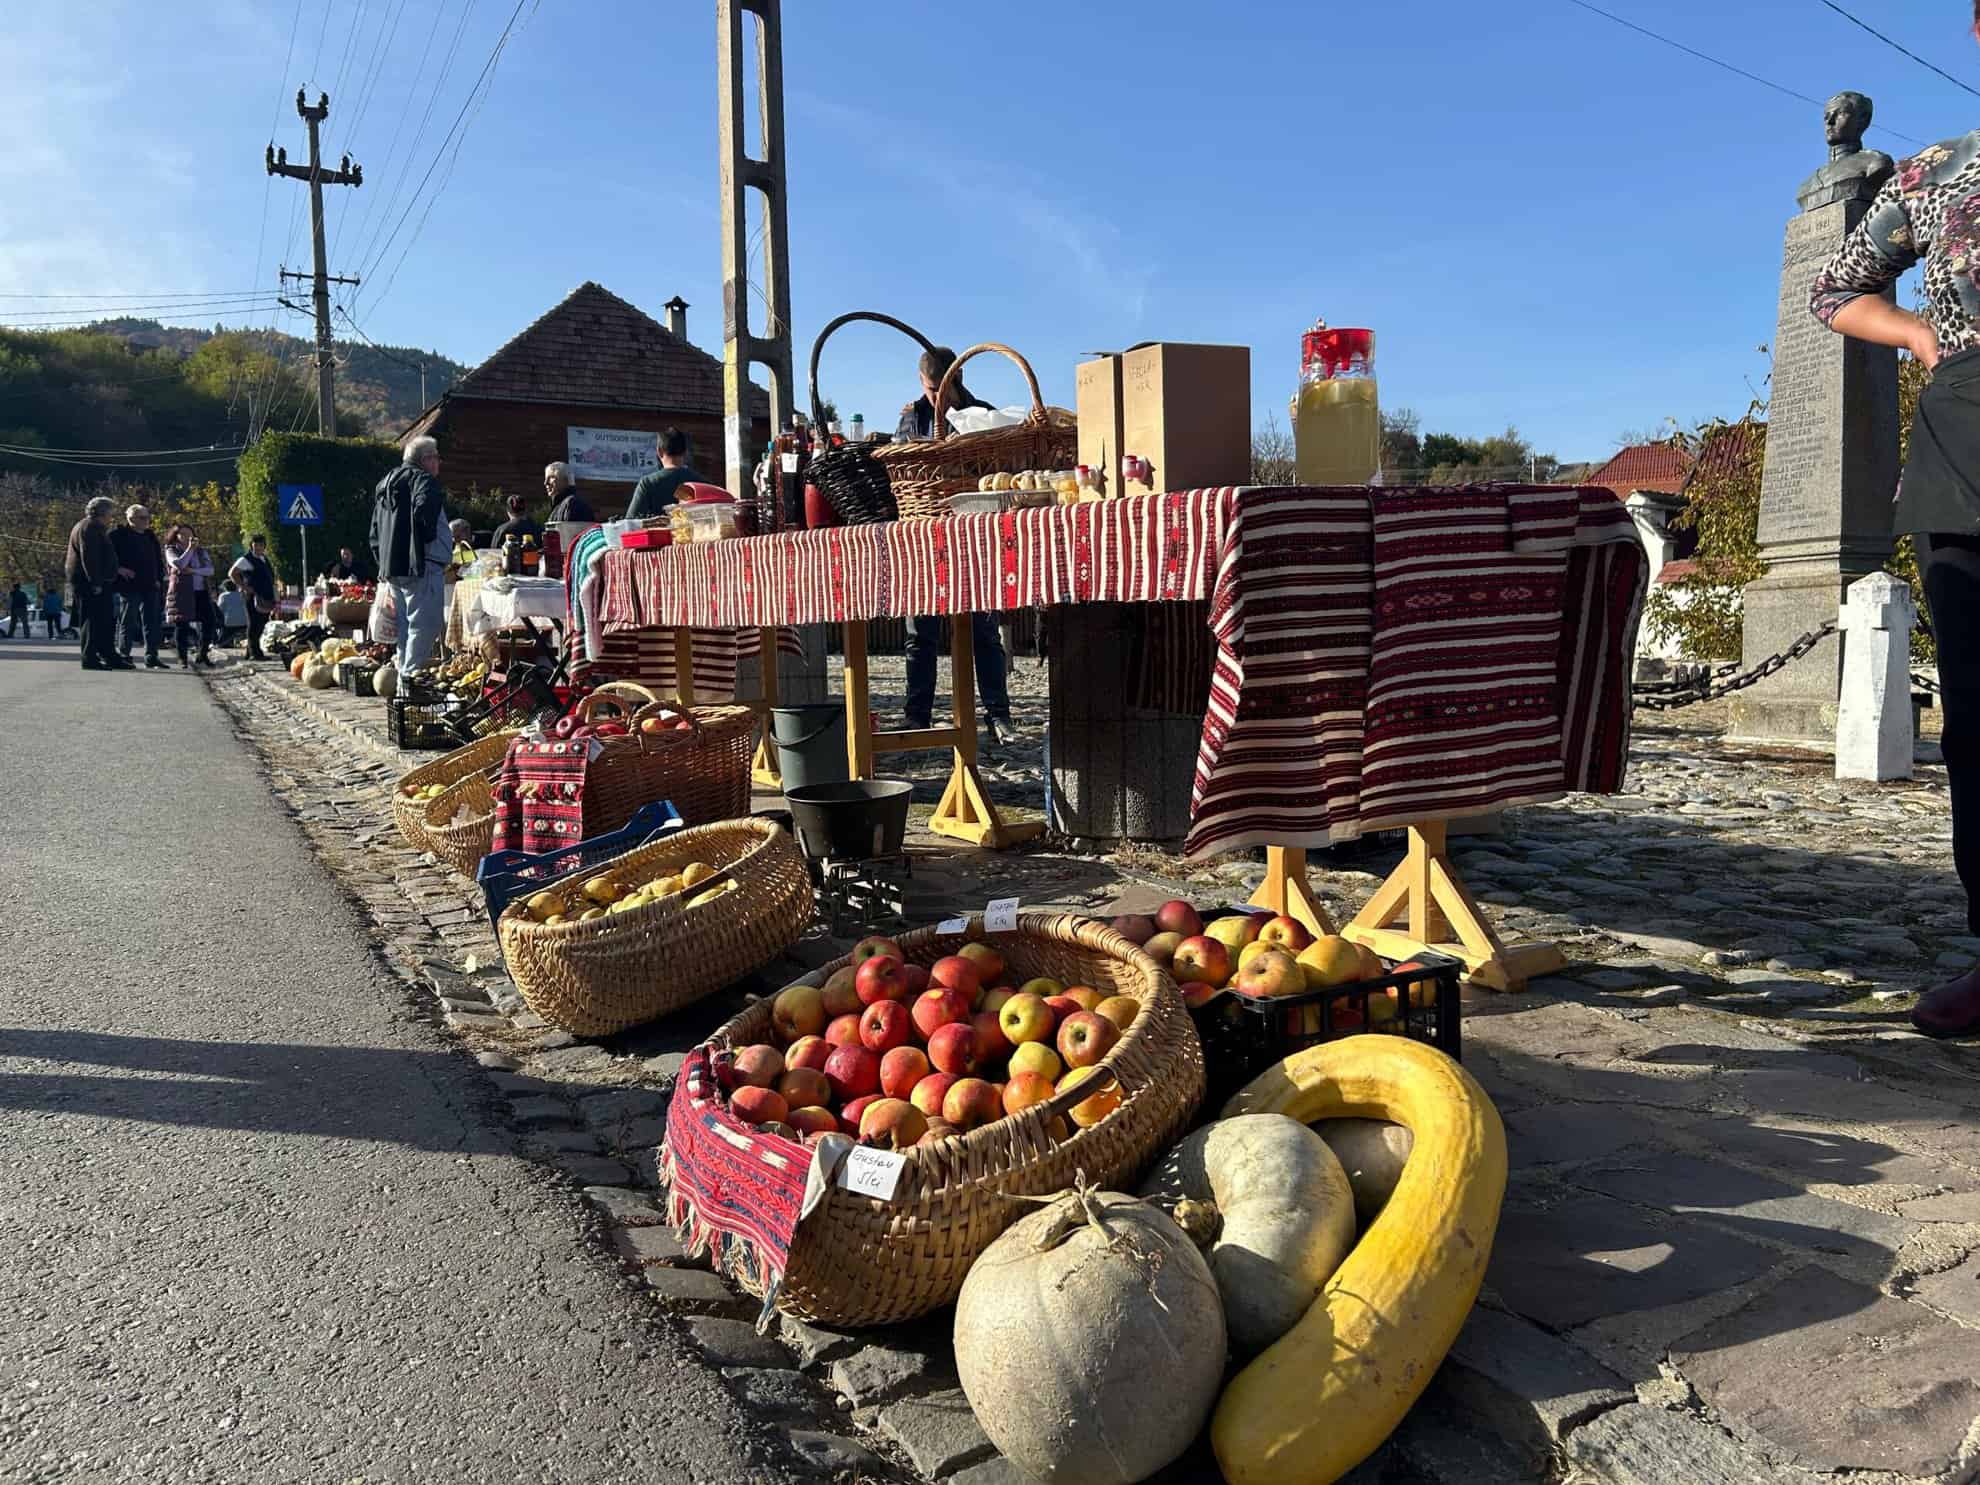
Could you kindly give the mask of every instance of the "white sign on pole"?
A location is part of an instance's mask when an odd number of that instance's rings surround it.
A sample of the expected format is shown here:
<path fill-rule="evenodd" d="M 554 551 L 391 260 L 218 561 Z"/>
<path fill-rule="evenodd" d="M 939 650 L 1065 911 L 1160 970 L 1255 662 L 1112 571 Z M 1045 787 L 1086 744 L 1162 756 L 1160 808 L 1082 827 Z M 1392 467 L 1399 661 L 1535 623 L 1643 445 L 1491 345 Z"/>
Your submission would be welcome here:
<path fill-rule="evenodd" d="M 635 481 L 659 468 L 656 450 L 658 431 L 567 426 L 567 461 L 578 481 Z"/>

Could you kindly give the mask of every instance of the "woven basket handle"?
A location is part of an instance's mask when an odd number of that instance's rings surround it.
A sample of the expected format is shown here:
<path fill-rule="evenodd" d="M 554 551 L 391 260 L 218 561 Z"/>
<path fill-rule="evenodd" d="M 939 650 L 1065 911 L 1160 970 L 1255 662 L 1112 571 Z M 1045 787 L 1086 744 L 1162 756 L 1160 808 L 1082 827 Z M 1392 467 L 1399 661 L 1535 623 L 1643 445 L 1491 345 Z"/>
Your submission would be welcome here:
<path fill-rule="evenodd" d="M 629 718 L 660 701 L 657 695 L 645 687 L 633 682 L 615 681 L 599 686 L 579 702 L 573 713 L 581 724 L 590 724 L 598 703 L 608 703 Z"/>
<path fill-rule="evenodd" d="M 965 362 L 985 351 L 997 351 L 1017 364 L 1023 373 L 1032 399 L 1031 420 L 1042 420 L 1046 415 L 1041 391 L 1032 366 L 1016 349 L 1000 343 L 986 342 L 971 347 L 959 354 L 942 379 L 934 403 L 934 420 L 931 439 L 938 442 L 949 435 L 945 415 L 945 404 Z"/>
<path fill-rule="evenodd" d="M 842 315 L 832 321 L 822 330 L 814 343 L 809 362 L 809 395 L 814 427 L 823 429 L 822 402 L 818 385 L 818 371 L 820 356 L 827 338 L 842 326 L 855 321 L 870 321 L 884 324 L 899 330 L 913 339 L 927 352 L 936 349 L 931 341 L 915 328 L 896 318 L 875 311 L 853 311 Z"/>
<path fill-rule="evenodd" d="M 702 739 L 702 724 L 691 708 L 684 708 L 672 702 L 657 700 L 649 705 L 641 708 L 630 718 L 630 730 L 637 737 L 641 750 L 649 752 L 670 747 L 699 745 Z M 651 717 L 669 717 L 685 719 L 690 725 L 685 733 L 676 730 L 656 735 L 649 735 L 641 730 L 639 723 Z"/>

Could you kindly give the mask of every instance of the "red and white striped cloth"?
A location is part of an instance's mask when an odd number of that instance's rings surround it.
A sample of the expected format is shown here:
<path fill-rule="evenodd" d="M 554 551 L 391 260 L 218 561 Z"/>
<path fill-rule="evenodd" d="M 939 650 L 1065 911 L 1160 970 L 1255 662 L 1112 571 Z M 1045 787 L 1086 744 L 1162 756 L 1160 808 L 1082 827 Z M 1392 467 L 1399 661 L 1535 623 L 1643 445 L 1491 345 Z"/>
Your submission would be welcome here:
<path fill-rule="evenodd" d="M 1053 603 L 1209 600 L 1219 653 L 1193 793 L 1191 856 L 1261 844 L 1322 845 L 1376 829 L 1619 786 L 1628 740 L 1628 684 L 1648 566 L 1627 511 L 1607 490 L 1494 486 L 1414 489 L 1255 488 L 1196 491 L 985 515 L 813 531 L 606 556 L 600 614 L 608 635 L 661 625 L 782 625 L 1008 609 Z"/>

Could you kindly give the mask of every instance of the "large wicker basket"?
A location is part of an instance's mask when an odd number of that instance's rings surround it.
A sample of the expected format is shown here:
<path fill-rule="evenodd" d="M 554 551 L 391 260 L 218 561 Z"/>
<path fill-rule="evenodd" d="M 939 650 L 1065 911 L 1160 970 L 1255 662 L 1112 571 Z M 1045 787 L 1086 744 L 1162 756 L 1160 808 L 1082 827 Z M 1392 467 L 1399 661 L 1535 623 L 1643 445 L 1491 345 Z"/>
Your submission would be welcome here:
<path fill-rule="evenodd" d="M 649 1021 L 701 999 L 770 961 L 797 940 L 812 919 L 813 893 L 803 858 L 790 835 L 771 822 L 747 817 L 682 831 L 556 883 L 557 892 L 575 896 L 592 878 L 609 877 L 629 886 L 674 873 L 695 861 L 728 871 L 738 889 L 696 906 L 681 906 L 678 897 L 586 922 L 545 925 L 532 920 L 523 901 L 511 904 L 497 924 L 507 969 L 529 1006 L 544 1019 L 577 1035 L 597 1038 Z"/>
<path fill-rule="evenodd" d="M 494 823 L 488 799 L 488 786 L 502 763 L 514 731 L 489 736 L 408 772 L 399 780 L 393 795 L 393 817 L 403 838 L 416 850 L 441 855 L 459 867 L 455 849 L 459 828 L 454 822 L 461 802 L 470 801 L 473 813 L 487 817 L 480 854 L 486 854 Z M 436 783 L 448 786 L 440 795 L 425 801 L 409 798 L 405 791 Z M 444 850 L 437 831 L 447 832 L 448 848 Z M 472 878 L 475 867 L 471 862 L 463 873 Z"/>
<path fill-rule="evenodd" d="M 902 1322 L 953 1302 L 972 1263 L 1005 1228 L 1036 1206 L 1014 1197 L 1047 1195 L 1070 1188 L 1078 1171 L 1104 1188 L 1123 1189 L 1185 1130 L 1205 1090 L 1202 1050 L 1180 993 L 1166 972 L 1128 940 L 1101 922 L 1067 915 L 1026 913 L 1012 932 L 985 934 L 978 916 L 962 934 L 923 929 L 898 939 L 907 959 L 927 966 L 971 940 L 987 940 L 1005 956 L 1013 983 L 1042 975 L 1141 1000 L 1144 1008 L 1100 1065 L 1115 1075 L 1125 1096 L 1121 1106 L 1101 1122 L 1056 1140 L 1049 1130 L 1055 1118 L 1096 1090 L 1093 1083 L 958 1137 L 909 1150 L 893 1200 L 882 1202 L 835 1187 L 796 1231 L 778 1295 L 779 1307 L 804 1319 L 835 1326 Z M 716 1051 L 772 1040 L 771 1002 L 755 1003 L 712 1038 Z M 732 1278 L 761 1292 L 759 1268 L 729 1244 L 719 1244 L 716 1259 Z M 809 1151 L 792 1145 L 792 1158 L 809 1161 Z M 818 973 L 823 976 L 851 961 L 841 960 Z"/>
<path fill-rule="evenodd" d="M 609 712 L 624 716 L 632 727 L 628 736 L 602 739 L 600 750 L 585 770 L 584 834 L 603 834 L 621 828 L 643 804 L 669 799 L 689 827 L 735 819 L 749 813 L 755 716 L 750 707 L 740 705 L 677 707 L 636 683 L 612 682 L 598 688 L 575 709 L 580 721 L 590 722 Z M 650 717 L 688 720 L 687 730 L 647 734 L 637 725 Z"/>
<path fill-rule="evenodd" d="M 808 479 L 815 484 L 841 522 L 848 525 L 875 523 L 896 519 L 898 512 L 887 467 L 876 455 L 876 449 L 863 444 L 849 444 L 817 454 L 808 465 Z M 886 324 L 909 336 L 927 352 L 934 352 L 936 346 L 918 330 L 898 319 L 874 311 L 854 311 L 839 316 L 822 329 L 813 346 L 809 367 L 809 388 L 815 429 L 822 433 L 825 426 L 823 401 L 818 386 L 818 363 L 827 338 L 844 325 L 858 320 Z"/>
<path fill-rule="evenodd" d="M 930 440 L 891 444 L 876 449 L 873 456 L 886 468 L 900 520 L 950 515 L 949 497 L 976 488 L 984 474 L 1068 468 L 1077 456 L 1076 418 L 1063 409 L 1046 407 L 1031 365 L 1018 352 L 1001 343 L 987 342 L 969 348 L 956 358 L 941 382 L 935 399 L 933 436 Z M 996 351 L 1012 359 L 1023 371 L 1034 405 L 1024 421 L 1013 426 L 966 434 L 947 433 L 945 402 L 958 384 L 962 366 L 985 351 Z"/>

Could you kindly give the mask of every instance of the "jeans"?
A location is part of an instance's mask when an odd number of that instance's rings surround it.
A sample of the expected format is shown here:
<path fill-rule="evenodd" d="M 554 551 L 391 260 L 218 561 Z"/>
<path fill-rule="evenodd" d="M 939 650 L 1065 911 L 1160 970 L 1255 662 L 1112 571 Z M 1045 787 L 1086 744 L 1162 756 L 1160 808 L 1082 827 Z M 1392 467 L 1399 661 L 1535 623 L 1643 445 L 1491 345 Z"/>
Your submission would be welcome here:
<path fill-rule="evenodd" d="M 120 614 L 119 627 L 121 653 L 128 658 L 141 633 L 147 659 L 157 659 L 162 638 L 163 622 L 163 600 L 161 592 L 153 591 L 119 595 Z"/>
<path fill-rule="evenodd" d="M 928 728 L 932 715 L 938 653 L 940 649 L 940 619 L 922 615 L 911 620 L 906 641 L 906 722 L 910 728 Z M 998 626 L 989 614 L 977 613 L 970 616 L 973 627 L 974 658 L 979 704 L 983 713 L 996 722 L 1008 723 L 1010 719 L 1006 657 Z"/>
<path fill-rule="evenodd" d="M 437 567 L 417 578 L 388 580 L 398 613 L 397 664 L 400 673 L 424 665 L 431 657 L 445 630 L 445 598 L 443 569 Z"/>
<path fill-rule="evenodd" d="M 1936 644 L 1943 714 L 1942 754 L 1948 771 L 1955 868 L 1967 893 L 1969 930 L 1980 934 L 1980 536 L 1920 536 L 1922 575 Z"/>

